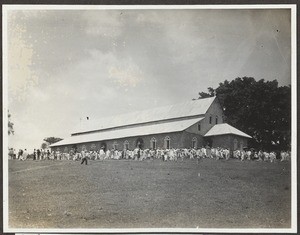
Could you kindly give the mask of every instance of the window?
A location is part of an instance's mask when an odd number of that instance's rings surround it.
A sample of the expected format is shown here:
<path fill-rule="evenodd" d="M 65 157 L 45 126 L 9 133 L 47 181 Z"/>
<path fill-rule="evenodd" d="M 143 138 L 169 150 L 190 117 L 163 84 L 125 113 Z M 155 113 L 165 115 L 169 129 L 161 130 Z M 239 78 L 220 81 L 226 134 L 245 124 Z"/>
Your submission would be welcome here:
<path fill-rule="evenodd" d="M 152 137 L 154 138 L 151 138 L 150 142 L 150 146 L 152 149 L 156 149 L 156 145 L 157 141 L 156 138 Z"/>
<path fill-rule="evenodd" d="M 64 149 L 65 154 L 66 153 L 68 152 L 68 148 L 66 146 Z"/>
<path fill-rule="evenodd" d="M 195 136 L 192 140 L 192 148 L 197 148 L 197 139 Z"/>
<path fill-rule="evenodd" d="M 86 150 L 86 146 L 84 145 L 82 145 L 82 151 Z"/>
<path fill-rule="evenodd" d="M 113 149 L 117 150 L 118 144 L 116 141 L 113 143 Z"/>
<path fill-rule="evenodd" d="M 164 146 L 166 149 L 170 149 L 170 138 L 168 135 L 166 138 L 165 136 L 164 142 Z"/>
<path fill-rule="evenodd" d="M 140 136 L 138 139 L 137 137 L 136 143 L 136 147 L 142 149 L 143 149 L 144 145 L 144 141 Z"/>
<path fill-rule="evenodd" d="M 94 150 L 96 149 L 96 145 L 95 144 L 91 144 L 91 149 Z"/>
<path fill-rule="evenodd" d="M 126 139 L 124 142 L 124 149 L 127 149 L 125 150 L 129 149 L 129 143 Z"/>
<path fill-rule="evenodd" d="M 238 142 L 237 139 L 234 139 L 234 150 L 237 150 L 238 146 Z"/>
<path fill-rule="evenodd" d="M 244 144 L 243 146 L 243 141 L 240 141 L 240 150 L 243 150 Z"/>
<path fill-rule="evenodd" d="M 216 124 L 218 124 L 218 117 L 217 115 L 215 120 Z"/>
<path fill-rule="evenodd" d="M 201 123 L 198 123 L 198 131 L 201 131 Z"/>
<path fill-rule="evenodd" d="M 209 120 L 209 124 L 212 124 L 212 116 L 210 116 Z"/>

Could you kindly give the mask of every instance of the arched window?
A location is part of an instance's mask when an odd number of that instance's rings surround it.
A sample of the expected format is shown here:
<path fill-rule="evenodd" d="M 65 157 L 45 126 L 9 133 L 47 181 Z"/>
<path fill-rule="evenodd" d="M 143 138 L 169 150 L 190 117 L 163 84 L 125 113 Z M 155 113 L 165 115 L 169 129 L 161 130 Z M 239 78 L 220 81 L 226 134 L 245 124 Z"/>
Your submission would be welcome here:
<path fill-rule="evenodd" d="M 129 149 L 129 144 L 128 140 L 125 140 L 124 143 L 124 149 L 127 149 L 125 150 Z"/>
<path fill-rule="evenodd" d="M 154 138 L 151 138 L 150 142 L 150 146 L 152 149 L 156 149 L 157 145 L 156 146 L 157 142 L 156 138 L 152 137 Z"/>
<path fill-rule="evenodd" d="M 195 136 L 192 140 L 192 148 L 197 148 L 197 139 Z"/>
<path fill-rule="evenodd" d="M 164 139 L 164 145 L 165 149 L 170 149 L 170 137 L 168 136 L 167 135 Z"/>
<path fill-rule="evenodd" d="M 236 150 L 237 150 L 238 146 L 238 142 L 237 139 L 234 139 L 233 144 L 234 142 L 234 146 L 233 149 Z"/>
<path fill-rule="evenodd" d="M 198 131 L 201 131 L 201 123 L 198 123 Z"/>
<path fill-rule="evenodd" d="M 243 141 L 240 141 L 240 150 L 243 150 L 244 144 L 243 146 Z"/>
<path fill-rule="evenodd" d="M 135 143 L 137 148 L 143 149 L 144 145 L 144 140 L 140 137 L 138 138 L 137 139 Z"/>
<path fill-rule="evenodd" d="M 212 124 L 212 116 L 210 116 L 209 120 L 209 124 Z"/>
<path fill-rule="evenodd" d="M 117 150 L 118 144 L 116 140 L 113 144 L 113 148 L 116 150 Z"/>
<path fill-rule="evenodd" d="M 91 144 L 91 149 L 94 150 L 96 149 L 96 145 L 95 144 Z"/>
<path fill-rule="evenodd" d="M 215 121 L 216 124 L 218 124 L 218 116 L 216 116 Z"/>
<path fill-rule="evenodd" d="M 68 147 L 65 147 L 64 150 L 65 153 L 69 152 L 68 151 Z"/>

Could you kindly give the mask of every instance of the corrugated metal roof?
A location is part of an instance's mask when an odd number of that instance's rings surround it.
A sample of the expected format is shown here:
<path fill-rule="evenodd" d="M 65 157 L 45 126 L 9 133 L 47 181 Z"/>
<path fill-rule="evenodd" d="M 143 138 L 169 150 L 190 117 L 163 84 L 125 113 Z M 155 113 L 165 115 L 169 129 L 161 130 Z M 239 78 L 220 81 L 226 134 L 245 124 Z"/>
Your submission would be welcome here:
<path fill-rule="evenodd" d="M 131 113 L 124 114 L 92 120 L 86 120 L 82 121 L 80 125 L 72 133 L 79 133 L 110 128 L 123 126 L 142 123 L 178 118 L 192 116 L 205 114 L 208 109 L 212 103 L 214 101 L 215 97 L 208 98 L 191 101 L 186 102 L 178 104 L 170 105 L 142 111 L 138 111 Z"/>
<path fill-rule="evenodd" d="M 213 126 L 204 136 L 206 137 L 210 136 L 214 136 L 227 134 L 231 134 L 245 137 L 249 138 L 253 138 L 252 137 L 241 131 L 230 125 L 226 123 L 221 123 L 223 124 L 218 124 Z"/>
<path fill-rule="evenodd" d="M 90 142 L 108 140 L 122 138 L 137 136 L 150 135 L 150 134 L 167 133 L 182 131 L 203 119 L 205 117 L 199 118 L 193 118 L 185 120 L 174 121 L 170 121 L 162 123 L 138 126 L 132 127 L 122 128 L 111 130 L 103 131 L 95 133 L 88 134 L 84 134 L 72 136 L 61 141 L 53 144 L 50 147 L 73 144 Z"/>

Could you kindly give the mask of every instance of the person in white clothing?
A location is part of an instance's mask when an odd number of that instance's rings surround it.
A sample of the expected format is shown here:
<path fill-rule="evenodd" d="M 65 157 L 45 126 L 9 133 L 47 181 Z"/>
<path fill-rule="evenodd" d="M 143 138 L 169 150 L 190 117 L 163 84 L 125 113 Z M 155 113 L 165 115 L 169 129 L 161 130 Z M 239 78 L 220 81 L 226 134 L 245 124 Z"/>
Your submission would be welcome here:
<path fill-rule="evenodd" d="M 104 160 L 105 156 L 105 153 L 102 147 L 99 152 L 99 158 L 100 160 Z"/>
<path fill-rule="evenodd" d="M 82 150 L 81 155 L 82 159 L 81 163 L 82 165 L 85 161 L 86 166 L 87 164 L 87 151 L 86 150 Z"/>
<path fill-rule="evenodd" d="M 111 151 L 108 149 L 106 152 L 106 154 L 105 159 L 109 159 L 111 155 Z"/>
<path fill-rule="evenodd" d="M 28 155 L 27 149 L 25 149 L 23 153 L 23 156 L 22 157 L 24 161 L 27 159 Z"/>

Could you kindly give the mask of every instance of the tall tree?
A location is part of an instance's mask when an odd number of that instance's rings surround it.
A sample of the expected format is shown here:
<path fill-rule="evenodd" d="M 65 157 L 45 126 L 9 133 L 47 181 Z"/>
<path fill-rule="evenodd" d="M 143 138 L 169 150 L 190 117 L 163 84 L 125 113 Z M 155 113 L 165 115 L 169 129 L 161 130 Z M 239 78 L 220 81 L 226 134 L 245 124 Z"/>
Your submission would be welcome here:
<path fill-rule="evenodd" d="M 46 137 L 48 138 L 44 138 L 44 141 L 48 143 L 50 145 L 59 141 L 63 139 L 56 137 Z"/>
<path fill-rule="evenodd" d="M 290 149 L 291 133 L 291 86 L 286 86 L 278 87 L 278 83 L 277 80 L 269 81 L 262 79 L 258 81 L 251 77 L 239 77 L 229 82 L 226 80 L 218 85 L 220 86 L 214 90 L 224 110 L 227 122 L 232 125 L 251 135 L 253 137 L 252 146 L 269 150 L 280 149 Z"/>

